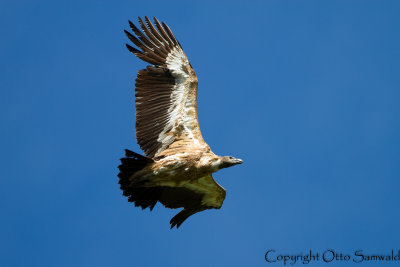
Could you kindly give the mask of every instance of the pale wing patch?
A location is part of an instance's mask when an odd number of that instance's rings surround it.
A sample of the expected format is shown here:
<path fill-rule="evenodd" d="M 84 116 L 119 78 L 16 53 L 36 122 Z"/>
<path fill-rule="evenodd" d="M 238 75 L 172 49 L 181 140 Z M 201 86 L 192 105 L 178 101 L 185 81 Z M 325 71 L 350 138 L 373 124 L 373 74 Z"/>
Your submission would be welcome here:
<path fill-rule="evenodd" d="M 189 63 L 186 56 L 180 46 L 175 46 L 168 55 L 166 59 L 167 66 L 168 68 L 171 72 L 178 80 L 178 83 L 184 83 L 187 78 L 189 78 L 189 74 L 185 70 L 185 66 L 190 64 Z"/>
<path fill-rule="evenodd" d="M 171 98 L 171 104 L 168 110 L 170 116 L 168 124 L 160 134 L 157 141 L 163 144 L 158 150 L 155 155 L 156 156 L 167 148 L 173 142 L 177 139 L 183 139 L 187 138 L 192 140 L 193 144 L 199 147 L 201 146 L 198 136 L 193 133 L 193 129 L 198 128 L 196 104 L 196 98 L 191 97 L 190 91 L 191 83 L 198 81 L 192 81 L 191 75 L 188 73 L 189 63 L 186 56 L 180 47 L 175 47 L 168 56 L 166 60 L 167 66 L 170 72 L 175 79 L 175 85 L 172 91 Z"/>

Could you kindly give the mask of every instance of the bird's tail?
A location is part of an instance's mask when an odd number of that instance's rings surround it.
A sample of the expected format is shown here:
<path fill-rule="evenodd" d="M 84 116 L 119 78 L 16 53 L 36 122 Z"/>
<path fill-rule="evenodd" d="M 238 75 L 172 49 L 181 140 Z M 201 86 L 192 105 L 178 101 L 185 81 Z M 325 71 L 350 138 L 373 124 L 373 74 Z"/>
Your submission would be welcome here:
<path fill-rule="evenodd" d="M 141 170 L 150 163 L 154 162 L 152 159 L 141 155 L 127 149 L 125 151 L 125 157 L 121 159 L 121 163 L 118 167 L 120 171 L 118 175 L 120 187 L 123 192 L 123 195 L 127 196 L 131 198 L 134 189 L 132 185 L 133 184 L 131 179 L 132 175 Z M 129 201 L 133 201 L 130 198 Z"/>

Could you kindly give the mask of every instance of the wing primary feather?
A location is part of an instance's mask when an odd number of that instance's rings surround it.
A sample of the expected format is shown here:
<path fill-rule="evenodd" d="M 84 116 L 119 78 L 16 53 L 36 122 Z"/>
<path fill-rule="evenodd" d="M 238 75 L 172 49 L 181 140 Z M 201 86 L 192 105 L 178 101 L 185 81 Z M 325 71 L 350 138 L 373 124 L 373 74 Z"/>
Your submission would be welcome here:
<path fill-rule="evenodd" d="M 168 25 L 163 22 L 162 23 L 163 27 L 165 28 L 168 35 L 172 41 L 175 45 L 179 45 L 175 37 L 172 32 L 168 26 Z"/>
<path fill-rule="evenodd" d="M 137 54 L 141 54 L 141 51 L 140 51 L 133 47 L 128 44 L 126 44 L 127 49 L 131 52 L 136 55 Z"/>
<path fill-rule="evenodd" d="M 160 63 L 156 60 L 150 57 L 149 57 L 142 52 L 136 49 L 128 44 L 126 44 L 127 49 L 141 59 L 152 64 L 156 65 L 160 65 Z"/>
<path fill-rule="evenodd" d="M 147 36 L 153 43 L 155 45 L 160 49 L 164 48 L 163 47 L 160 41 L 155 37 L 151 31 L 149 24 L 149 21 L 147 17 L 145 17 L 145 19 L 146 23 L 145 24 L 141 18 L 139 18 L 139 23 L 142 29 Z M 168 54 L 168 53 L 166 50 L 165 52 Z"/>
<path fill-rule="evenodd" d="M 174 48 L 174 44 L 172 40 L 171 40 L 161 24 L 157 19 L 157 18 L 154 17 L 156 27 L 159 31 L 160 33 L 166 41 L 169 47 L 172 49 Z"/>
<path fill-rule="evenodd" d="M 143 33 L 130 21 L 129 22 L 130 27 L 134 33 L 138 36 L 140 40 L 144 43 L 150 48 L 155 48 L 154 46 Z"/>
<path fill-rule="evenodd" d="M 145 45 L 141 42 L 139 40 L 126 30 L 124 30 L 124 32 L 130 41 L 131 41 L 138 47 L 143 50 L 145 50 L 142 48 L 147 46 Z"/>
<path fill-rule="evenodd" d="M 139 58 L 145 61 L 154 65 L 159 65 L 159 62 L 158 62 L 150 57 L 147 56 L 147 55 L 140 53 L 142 54 L 137 55 Z"/>
<path fill-rule="evenodd" d="M 149 20 L 147 16 L 145 18 L 146 24 L 150 31 L 151 31 L 158 41 L 163 47 L 163 49 L 165 49 L 164 46 L 165 46 L 163 42 L 166 42 L 162 36 L 160 34 L 155 28 L 151 21 Z"/>
<path fill-rule="evenodd" d="M 153 50 L 142 43 L 135 37 L 130 33 L 128 31 L 124 30 L 125 33 L 130 40 L 137 46 L 143 50 L 142 54 L 143 54 L 157 61 L 158 63 L 158 65 L 163 65 L 165 61 L 166 60 L 162 57 L 156 54 Z"/>
<path fill-rule="evenodd" d="M 140 20 L 140 24 L 143 30 L 152 43 L 157 47 L 157 51 L 161 54 L 162 54 L 164 58 L 167 58 L 169 51 L 167 51 L 164 47 L 164 46 L 152 33 L 148 25 L 147 20 L 146 21 L 146 25 L 144 24 L 142 20 Z"/>
<path fill-rule="evenodd" d="M 134 23 L 129 20 L 128 22 L 130 27 L 135 34 L 139 37 L 144 37 L 142 38 L 147 39 L 143 33 L 136 27 Z"/>
<path fill-rule="evenodd" d="M 147 38 L 151 43 L 153 47 L 158 48 L 158 47 L 154 42 L 152 38 L 151 32 L 150 34 L 149 31 L 146 26 L 142 19 L 139 17 L 138 16 L 138 20 L 141 28 L 143 32 Z"/>

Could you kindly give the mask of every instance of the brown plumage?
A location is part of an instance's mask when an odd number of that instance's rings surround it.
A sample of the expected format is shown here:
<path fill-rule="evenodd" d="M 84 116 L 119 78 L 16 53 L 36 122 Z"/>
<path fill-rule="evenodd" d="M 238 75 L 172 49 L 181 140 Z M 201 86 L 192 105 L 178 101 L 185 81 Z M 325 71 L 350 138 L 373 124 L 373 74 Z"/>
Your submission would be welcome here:
<path fill-rule="evenodd" d="M 182 208 L 184 209 L 171 219 L 171 227 L 178 227 L 190 216 L 202 210 L 213 208 L 219 209 L 222 205 L 226 192 L 212 177 L 212 173 L 224 168 L 243 163 L 240 159 L 227 156 L 223 157 L 215 155 L 204 141 L 200 131 L 197 114 L 197 77 L 179 43 L 167 25 L 154 18 L 154 25 L 146 16 L 144 21 L 139 17 L 140 31 L 130 20 L 129 23 L 134 35 L 125 30 L 127 36 L 137 48 L 127 45 L 128 50 L 138 57 L 151 65 L 138 72 L 135 85 L 136 89 L 136 135 L 139 146 L 144 150 L 146 157 L 126 149 L 125 157 L 121 159 L 119 182 L 124 195 L 137 206 L 153 209 L 158 201 L 168 208 Z"/>

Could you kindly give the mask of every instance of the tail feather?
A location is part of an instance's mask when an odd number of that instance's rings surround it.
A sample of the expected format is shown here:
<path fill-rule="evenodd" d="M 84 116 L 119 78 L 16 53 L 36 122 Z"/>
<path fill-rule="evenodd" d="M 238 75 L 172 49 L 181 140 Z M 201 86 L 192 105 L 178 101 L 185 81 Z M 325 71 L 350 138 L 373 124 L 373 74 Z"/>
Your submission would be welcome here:
<path fill-rule="evenodd" d="M 118 166 L 120 173 L 119 172 L 118 176 L 120 178 L 120 182 L 121 186 L 124 183 L 129 182 L 129 178 L 135 173 L 141 170 L 149 163 L 153 162 L 153 160 L 152 159 L 141 155 L 127 149 L 125 151 L 125 157 L 120 159 L 122 164 Z"/>
<path fill-rule="evenodd" d="M 134 202 L 135 206 L 139 206 L 143 209 L 149 207 L 151 211 L 157 202 L 160 192 L 160 188 L 152 188 L 140 187 L 140 184 L 136 183 L 133 184 L 131 179 L 132 175 L 146 167 L 146 165 L 154 161 L 150 158 L 146 157 L 126 149 L 125 152 L 125 157 L 121 159 L 121 163 L 118 167 L 120 171 L 118 175 L 120 187 L 123 192 L 123 195 L 128 197 L 128 202 Z"/>

